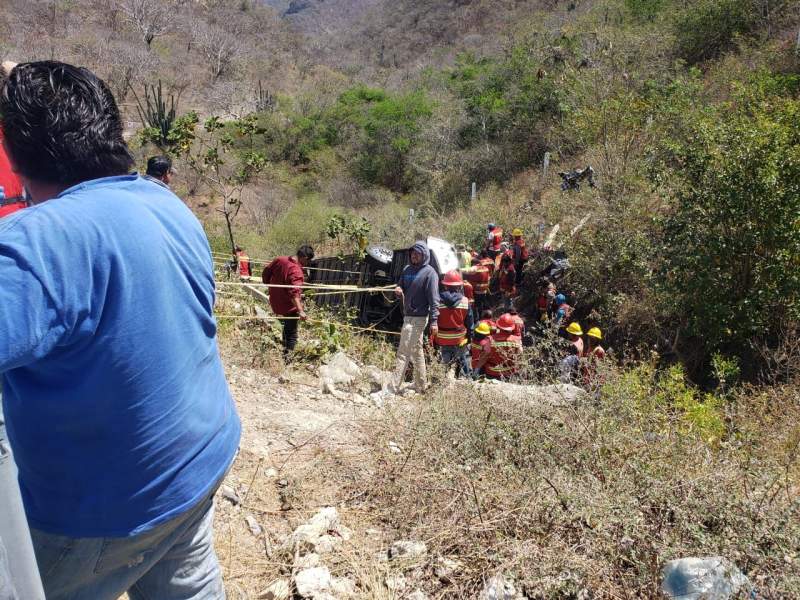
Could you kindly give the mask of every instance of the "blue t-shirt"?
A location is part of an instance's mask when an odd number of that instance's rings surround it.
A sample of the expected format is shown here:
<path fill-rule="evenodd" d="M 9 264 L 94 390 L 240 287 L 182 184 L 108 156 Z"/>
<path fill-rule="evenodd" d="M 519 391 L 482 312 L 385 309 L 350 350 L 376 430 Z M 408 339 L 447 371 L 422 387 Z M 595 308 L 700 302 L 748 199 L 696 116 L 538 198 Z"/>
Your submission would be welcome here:
<path fill-rule="evenodd" d="M 0 220 L 0 369 L 8 433 L 17 463 L 22 494 L 30 525 L 43 531 L 74 537 L 120 537 L 138 534 L 187 510 L 205 496 L 232 463 L 240 438 L 240 424 L 224 375 L 216 341 L 213 266 L 206 235 L 191 211 L 172 192 L 134 174 L 84 182 L 63 192 L 58 197 Z"/>

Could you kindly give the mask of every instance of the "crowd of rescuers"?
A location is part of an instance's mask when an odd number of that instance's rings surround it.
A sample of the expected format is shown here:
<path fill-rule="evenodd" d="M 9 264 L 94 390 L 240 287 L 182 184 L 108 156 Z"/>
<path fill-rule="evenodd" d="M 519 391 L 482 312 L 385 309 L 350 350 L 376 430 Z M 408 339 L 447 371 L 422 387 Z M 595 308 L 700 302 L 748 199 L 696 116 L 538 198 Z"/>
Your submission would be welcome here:
<path fill-rule="evenodd" d="M 506 380 L 520 375 L 524 341 L 528 344 L 532 338 L 526 334 L 526 323 L 513 304 L 519 297 L 524 265 L 530 259 L 523 231 L 517 227 L 512 231 L 511 242 L 505 240 L 502 228 L 490 222 L 484 246 L 480 252 L 458 246 L 460 268 L 445 274 L 442 279 L 437 314 L 430 338 L 448 369 L 455 367 L 456 376 Z M 567 343 L 559 367 L 560 381 L 590 384 L 596 380 L 597 362 L 606 356 L 601 344 L 603 332 L 597 327 L 592 327 L 584 334 L 580 324 L 572 321 L 574 309 L 552 281 L 545 281 L 545 286 L 538 294 L 536 305 L 536 322 L 553 326 Z M 501 310 L 499 318 L 493 316 Z"/>
<path fill-rule="evenodd" d="M 502 230 L 490 223 L 485 247 L 479 253 L 458 247 L 460 268 L 446 273 L 442 279 L 430 264 L 430 252 L 425 242 L 419 241 L 411 247 L 409 264 L 405 267 L 397 283 L 395 294 L 402 303 L 404 316 L 391 391 L 400 392 L 408 367 L 413 366 L 413 390 L 423 393 L 428 385 L 425 353 L 425 331 L 447 368 L 455 368 L 456 377 L 509 379 L 520 374 L 523 340 L 530 341 L 525 320 L 516 310 L 514 302 L 518 297 L 524 264 L 529 258 L 522 229 L 513 229 L 511 244 L 504 240 Z M 572 321 L 573 308 L 554 283 L 548 281 L 537 297 L 537 322 L 553 325 L 565 341 L 565 355 L 560 363 L 560 381 L 591 383 L 596 372 L 596 363 L 605 357 L 600 328 L 592 327 L 584 334 L 579 323 Z M 307 320 L 302 297 L 305 270 L 314 258 L 314 250 L 309 246 L 301 246 L 295 256 L 277 257 L 262 272 L 262 282 L 271 286 L 268 293 L 272 309 L 282 323 L 282 338 L 285 360 L 290 361 L 297 343 L 299 321 Z M 250 259 L 242 248 L 236 246 L 239 274 L 249 276 L 251 271 Z M 499 306 L 503 313 L 495 320 L 493 311 Z"/>

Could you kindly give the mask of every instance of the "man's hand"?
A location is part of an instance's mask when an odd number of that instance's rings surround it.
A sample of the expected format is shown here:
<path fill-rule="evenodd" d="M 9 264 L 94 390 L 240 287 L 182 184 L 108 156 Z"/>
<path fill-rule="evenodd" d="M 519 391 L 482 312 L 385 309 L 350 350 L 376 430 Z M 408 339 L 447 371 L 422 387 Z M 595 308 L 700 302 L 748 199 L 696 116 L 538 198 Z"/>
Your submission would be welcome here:
<path fill-rule="evenodd" d="M 302 310 L 300 310 L 298 314 L 298 316 L 299 320 L 304 321 L 308 320 L 307 319 L 307 314 Z"/>
<path fill-rule="evenodd" d="M 397 298 L 402 298 L 404 294 L 403 291 L 402 287 L 398 286 L 393 290 Z"/>
<path fill-rule="evenodd" d="M 438 325 L 433 323 L 430 327 L 430 335 L 435 338 L 437 336 L 438 332 Z"/>

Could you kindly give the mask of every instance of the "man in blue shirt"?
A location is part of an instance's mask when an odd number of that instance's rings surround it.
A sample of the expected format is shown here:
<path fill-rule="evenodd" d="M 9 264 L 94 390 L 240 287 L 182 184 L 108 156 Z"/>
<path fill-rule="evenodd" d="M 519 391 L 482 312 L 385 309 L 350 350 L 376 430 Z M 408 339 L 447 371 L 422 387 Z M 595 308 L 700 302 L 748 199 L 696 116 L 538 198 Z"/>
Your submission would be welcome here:
<path fill-rule="evenodd" d="M 19 471 L 19 481 L 47 599 L 114 600 L 126 591 L 133 600 L 222 599 L 224 592 L 211 537 L 213 494 L 235 457 L 241 426 L 225 379 L 216 340 L 212 257 L 202 227 L 186 206 L 167 189 L 129 172 L 134 162 L 123 139 L 120 114 L 108 87 L 89 71 L 53 61 L 19 64 L 10 74 L 0 94 L 4 148 L 35 204 L 0 221 L 0 365 L 7 430 Z"/>

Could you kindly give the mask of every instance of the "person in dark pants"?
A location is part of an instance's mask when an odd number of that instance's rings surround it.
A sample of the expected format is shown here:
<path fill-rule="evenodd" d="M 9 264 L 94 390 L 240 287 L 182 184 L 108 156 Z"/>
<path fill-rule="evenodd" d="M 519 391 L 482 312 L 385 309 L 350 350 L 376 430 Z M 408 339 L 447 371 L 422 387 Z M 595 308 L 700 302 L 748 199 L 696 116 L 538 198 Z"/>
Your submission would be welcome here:
<path fill-rule="evenodd" d="M 296 256 L 292 257 L 286 256 L 278 257 L 265 267 L 262 273 L 262 283 L 274 286 L 268 289 L 271 308 L 278 317 L 282 325 L 282 342 L 284 349 L 284 359 L 289 360 L 296 347 L 299 321 L 307 319 L 302 302 L 302 286 L 304 282 L 303 268 L 309 265 L 314 256 L 314 252 L 312 246 L 304 245 L 298 249 Z"/>

